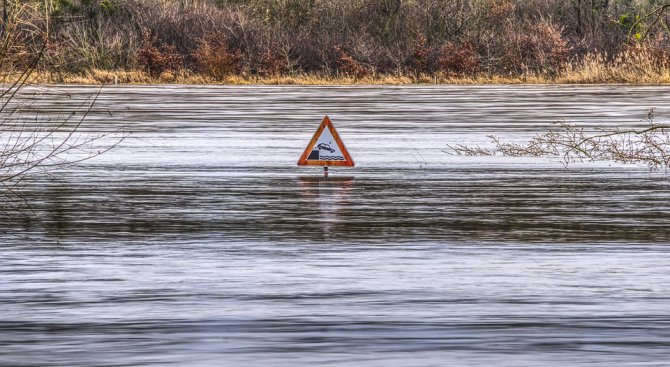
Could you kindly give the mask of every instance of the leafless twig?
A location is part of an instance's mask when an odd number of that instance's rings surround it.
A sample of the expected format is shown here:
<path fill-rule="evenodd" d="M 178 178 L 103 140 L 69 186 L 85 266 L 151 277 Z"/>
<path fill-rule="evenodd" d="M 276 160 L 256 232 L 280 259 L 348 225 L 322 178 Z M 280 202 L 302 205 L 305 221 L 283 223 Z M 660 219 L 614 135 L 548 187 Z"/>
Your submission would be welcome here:
<path fill-rule="evenodd" d="M 32 54 L 28 54 L 24 69 L 16 73 L 1 73 L 0 78 L 0 194 L 4 195 L 13 192 L 30 173 L 67 166 L 90 159 L 106 152 L 118 145 L 125 136 L 123 127 L 114 127 L 101 132 L 81 132 L 81 127 L 94 110 L 102 89 L 98 90 L 91 98 L 61 116 L 46 115 L 40 112 L 41 97 L 36 93 L 31 93 L 26 89 L 31 75 L 48 48 L 49 42 L 49 14 L 45 14 L 46 18 L 40 25 L 34 24 L 30 27 L 31 32 L 40 33 L 36 38 L 42 42 Z M 26 9 L 18 6 L 9 8 L 13 16 L 6 17 L 4 38 L 0 48 L 0 71 L 4 65 L 5 61 L 10 60 L 15 49 L 12 40 L 21 27 L 16 24 L 22 18 L 15 14 Z"/>
<path fill-rule="evenodd" d="M 491 149 L 478 146 L 456 145 L 448 145 L 446 152 L 458 155 L 481 156 L 490 156 L 499 153 L 505 156 L 522 157 L 560 157 L 565 165 L 575 162 L 592 161 L 612 161 L 620 163 L 645 165 L 651 169 L 670 168 L 670 125 L 654 123 L 654 108 L 651 108 L 647 115 L 648 126 L 638 129 L 602 128 L 589 129 L 564 122 L 558 123 L 558 128 L 534 136 L 525 144 L 510 143 L 504 142 L 495 136 L 489 136 L 495 148 Z"/>

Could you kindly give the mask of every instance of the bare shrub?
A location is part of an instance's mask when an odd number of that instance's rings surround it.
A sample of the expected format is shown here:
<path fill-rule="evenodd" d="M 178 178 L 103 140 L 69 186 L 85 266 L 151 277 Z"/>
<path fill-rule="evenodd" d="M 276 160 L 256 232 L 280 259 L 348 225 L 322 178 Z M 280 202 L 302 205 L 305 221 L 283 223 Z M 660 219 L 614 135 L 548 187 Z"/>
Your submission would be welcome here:
<path fill-rule="evenodd" d="M 553 73 L 556 73 L 558 68 L 569 60 L 572 52 L 572 48 L 567 39 L 563 36 L 564 28 L 555 24 L 550 22 L 543 21 L 534 25 L 534 36 L 532 43 L 535 47 L 535 60 L 537 68 L 548 70 Z"/>
<path fill-rule="evenodd" d="M 258 62 L 259 70 L 257 70 L 257 74 L 265 76 L 280 76 L 283 69 L 282 66 L 282 60 L 280 55 L 270 49 L 265 49 L 262 53 Z"/>
<path fill-rule="evenodd" d="M 504 19 L 510 16 L 515 12 L 516 8 L 516 4 L 511 0 L 486 0 L 482 2 L 485 9 L 485 15 L 486 19 L 498 22 L 500 19 Z"/>
<path fill-rule="evenodd" d="M 560 66 L 567 62 L 571 52 L 571 48 L 568 43 L 562 36 L 562 29 L 554 24 L 547 22 L 541 22 L 531 26 L 528 33 L 523 33 L 515 32 L 510 35 L 509 44 L 505 49 L 502 62 L 508 70 L 517 72 L 530 71 L 555 74 Z"/>
<path fill-rule="evenodd" d="M 61 28 L 61 33 L 53 37 L 54 41 L 50 46 L 45 61 L 49 61 L 49 67 L 56 69 L 64 69 L 73 71 L 95 69 L 116 69 L 117 65 L 126 63 L 127 54 L 125 37 L 130 37 L 115 31 L 110 23 L 107 21 L 94 27 L 84 22 L 75 22 L 67 27 Z"/>
<path fill-rule="evenodd" d="M 481 155 L 485 156 L 494 155 L 498 152 L 505 156 L 520 157 L 555 157 L 560 158 L 566 167 L 572 162 L 595 161 L 612 161 L 625 164 L 637 164 L 644 165 L 653 170 L 670 168 L 670 125 L 655 123 L 653 119 L 655 108 L 651 108 L 647 115 L 647 126 L 643 128 L 632 129 L 610 128 L 601 127 L 588 130 L 582 127 L 564 122 L 558 123 L 558 128 L 535 136 L 526 144 L 509 143 L 501 141 L 497 136 L 489 136 L 495 148 L 491 149 L 478 146 L 454 145 L 448 145 L 447 152 L 459 155 L 477 156 Z"/>
<path fill-rule="evenodd" d="M 670 63 L 670 34 L 659 33 L 653 36 L 654 37 L 647 38 L 645 42 L 642 46 L 642 48 L 647 50 L 650 61 L 651 61 L 658 66 L 666 68 Z"/>

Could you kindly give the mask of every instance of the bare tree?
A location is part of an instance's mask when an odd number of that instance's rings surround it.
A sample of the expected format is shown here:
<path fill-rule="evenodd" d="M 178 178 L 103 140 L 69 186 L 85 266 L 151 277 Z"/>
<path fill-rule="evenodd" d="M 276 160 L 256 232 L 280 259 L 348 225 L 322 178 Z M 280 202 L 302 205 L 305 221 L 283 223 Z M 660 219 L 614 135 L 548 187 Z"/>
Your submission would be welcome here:
<path fill-rule="evenodd" d="M 62 112 L 57 116 L 43 113 L 41 106 L 43 102 L 40 92 L 30 87 L 31 77 L 49 46 L 50 6 L 48 0 L 43 4 L 28 4 L 12 0 L 3 0 L 3 19 L 0 52 L 0 194 L 10 192 L 31 173 L 72 165 L 95 157 L 108 151 L 117 145 L 125 136 L 122 126 L 101 132 L 82 131 L 83 124 L 92 112 L 100 94 L 100 89 L 86 101 L 68 111 Z M 34 48 L 27 49 L 15 41 L 32 38 Z M 36 17 L 41 11 L 43 16 Z"/>

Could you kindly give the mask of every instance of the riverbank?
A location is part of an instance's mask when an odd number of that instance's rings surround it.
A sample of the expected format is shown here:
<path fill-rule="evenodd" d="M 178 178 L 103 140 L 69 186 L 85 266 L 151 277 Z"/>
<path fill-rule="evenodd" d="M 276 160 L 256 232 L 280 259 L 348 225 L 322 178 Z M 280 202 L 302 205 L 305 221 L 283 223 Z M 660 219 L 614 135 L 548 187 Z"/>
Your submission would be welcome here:
<path fill-rule="evenodd" d="M 670 7 L 616 2 L 570 2 L 551 0 L 540 3 L 516 0 L 469 0 L 441 5 L 427 0 L 408 1 L 266 1 L 201 0 L 191 1 L 138 0 L 116 1 L 60 1 L 45 7 L 44 3 L 33 0 L 25 2 L 7 2 L 3 9 L 7 15 L 3 31 L 8 39 L 0 49 L 0 71 L 36 69 L 35 81 L 44 83 L 195 84 L 399 85 L 418 84 L 604 84 L 670 84 L 670 33 L 663 19 L 670 14 Z"/>
<path fill-rule="evenodd" d="M 566 64 L 558 75 L 542 74 L 532 72 L 516 75 L 488 75 L 484 73 L 473 75 L 451 75 L 447 73 L 421 74 L 416 75 L 406 74 L 372 74 L 359 77 L 350 75 L 342 75 L 332 76 L 316 74 L 298 73 L 290 75 L 280 75 L 262 76 L 243 73 L 216 78 L 186 70 L 172 71 L 168 70 L 156 75 L 140 70 L 86 70 L 80 73 L 64 72 L 36 71 L 31 76 L 30 81 L 35 83 L 52 84 L 141 84 L 248 85 L 392 85 L 437 84 L 471 85 L 478 84 L 610 84 L 655 85 L 670 84 L 670 66 L 649 62 L 644 58 L 632 56 L 618 57 L 612 62 L 605 61 L 605 56 L 595 55 L 586 58 L 575 64 Z"/>

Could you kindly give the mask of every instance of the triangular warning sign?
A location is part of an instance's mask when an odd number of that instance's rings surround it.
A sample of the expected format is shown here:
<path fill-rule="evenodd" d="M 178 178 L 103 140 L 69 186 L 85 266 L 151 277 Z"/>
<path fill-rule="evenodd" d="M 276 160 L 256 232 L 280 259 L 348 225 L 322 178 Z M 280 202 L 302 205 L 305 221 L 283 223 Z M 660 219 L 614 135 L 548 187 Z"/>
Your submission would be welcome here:
<path fill-rule="evenodd" d="M 297 163 L 299 165 L 334 166 L 354 166 L 354 162 L 329 118 L 325 116 L 322 122 L 316 131 L 304 152 Z"/>

